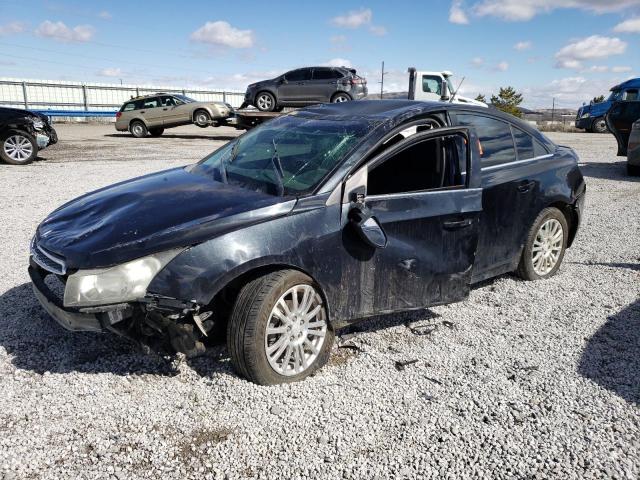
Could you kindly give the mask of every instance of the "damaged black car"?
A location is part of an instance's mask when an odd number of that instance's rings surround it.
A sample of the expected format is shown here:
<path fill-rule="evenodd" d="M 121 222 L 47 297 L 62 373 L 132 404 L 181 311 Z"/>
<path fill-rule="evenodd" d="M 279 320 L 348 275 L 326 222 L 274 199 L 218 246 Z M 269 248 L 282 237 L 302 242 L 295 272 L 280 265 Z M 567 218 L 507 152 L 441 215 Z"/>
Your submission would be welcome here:
<path fill-rule="evenodd" d="M 272 120 L 238 137 L 196 164 L 143 176 L 89 193 L 58 208 L 40 224 L 32 241 L 29 271 L 38 301 L 65 329 L 117 333 L 155 350 L 166 343 L 190 356 L 203 353 L 208 339 L 224 335 L 235 371 L 260 385 L 302 380 L 327 362 L 336 330 L 354 321 L 379 314 L 412 310 L 466 299 L 472 284 L 511 271 L 530 281 L 554 276 L 576 235 L 584 203 L 585 184 L 573 149 L 557 145 L 519 119 L 491 110 L 464 105 L 387 100 L 352 102 L 311 107 Z"/>
<path fill-rule="evenodd" d="M 56 132 L 45 115 L 25 110 L 0 107 L 0 159 L 6 163 L 16 165 L 27 165 L 37 158 L 38 152 L 50 145 L 57 143 L 58 139 Z"/>

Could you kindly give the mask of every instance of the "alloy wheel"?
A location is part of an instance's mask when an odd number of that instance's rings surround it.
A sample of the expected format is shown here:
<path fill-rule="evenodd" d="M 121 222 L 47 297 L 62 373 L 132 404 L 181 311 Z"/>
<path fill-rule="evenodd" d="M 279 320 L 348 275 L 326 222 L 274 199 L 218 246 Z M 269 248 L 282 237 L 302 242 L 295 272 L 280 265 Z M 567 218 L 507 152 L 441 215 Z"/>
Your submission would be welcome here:
<path fill-rule="evenodd" d="M 349 100 L 349 98 L 345 95 L 339 95 L 334 99 L 334 103 L 339 103 L 348 102 Z"/>
<path fill-rule="evenodd" d="M 258 96 L 257 101 L 257 105 L 260 110 L 271 110 L 273 106 L 273 100 L 271 96 L 267 94 L 262 94 Z"/>
<path fill-rule="evenodd" d="M 265 351 L 269 364 L 274 371 L 283 376 L 291 376 L 300 374 L 310 368 L 322 350 L 328 326 L 324 305 L 321 297 L 311 285 L 299 284 L 288 289 L 278 300 L 273 307 L 266 327 L 265 342 Z"/>
<path fill-rule="evenodd" d="M 134 135 L 139 137 L 143 135 L 144 131 L 143 127 L 139 124 L 135 124 L 132 128 L 133 132 Z"/>
<path fill-rule="evenodd" d="M 531 251 L 533 269 L 537 275 L 544 276 L 550 273 L 556 265 L 562 252 L 564 241 L 564 232 L 561 224 L 556 218 L 551 218 L 542 224 L 537 233 Z"/>
<path fill-rule="evenodd" d="M 4 152 L 8 157 L 17 162 L 24 162 L 32 156 L 33 152 L 33 146 L 30 140 L 26 137 L 22 135 L 17 134 L 7 138 L 4 143 Z"/>

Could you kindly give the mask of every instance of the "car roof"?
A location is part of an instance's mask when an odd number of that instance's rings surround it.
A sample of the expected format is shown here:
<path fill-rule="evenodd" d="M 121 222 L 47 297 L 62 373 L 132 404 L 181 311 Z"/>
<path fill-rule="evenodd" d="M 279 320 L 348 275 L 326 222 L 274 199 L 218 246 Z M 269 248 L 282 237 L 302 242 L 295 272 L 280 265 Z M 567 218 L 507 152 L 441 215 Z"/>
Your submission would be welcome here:
<path fill-rule="evenodd" d="M 640 88 L 640 77 L 636 78 L 630 79 L 615 86 L 611 88 L 611 91 L 627 88 Z"/>

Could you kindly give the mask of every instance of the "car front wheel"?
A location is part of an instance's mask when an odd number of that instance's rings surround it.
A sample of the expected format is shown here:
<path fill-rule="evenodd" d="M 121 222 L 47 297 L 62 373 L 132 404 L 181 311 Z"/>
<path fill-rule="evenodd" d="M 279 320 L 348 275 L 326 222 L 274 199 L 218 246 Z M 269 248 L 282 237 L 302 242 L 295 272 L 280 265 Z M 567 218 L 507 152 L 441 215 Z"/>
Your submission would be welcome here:
<path fill-rule="evenodd" d="M 267 92 L 260 92 L 256 97 L 255 106 L 261 111 L 274 111 L 276 108 L 276 102 L 275 97 L 271 93 Z"/>
<path fill-rule="evenodd" d="M 328 360 L 335 335 L 327 319 L 327 310 L 318 286 L 306 275 L 296 270 L 281 270 L 257 278 L 245 285 L 240 292 L 228 323 L 227 342 L 232 364 L 237 372 L 249 380 L 262 385 L 269 385 L 302 380 L 323 366 Z"/>
<path fill-rule="evenodd" d="M 15 165 L 25 165 L 30 163 L 37 157 L 38 149 L 35 139 L 26 133 L 18 132 L 11 132 L 2 136 L 0 142 L 0 157 L 7 163 Z"/>
<path fill-rule="evenodd" d="M 200 127 L 202 128 L 206 128 L 210 123 L 211 122 L 211 118 L 208 112 L 204 110 L 200 110 L 196 111 L 194 116 L 195 124 Z"/>
<path fill-rule="evenodd" d="M 595 120 L 594 121 L 592 125 L 592 132 L 597 133 L 606 133 L 608 130 L 606 123 L 604 118 L 600 117 Z"/>
<path fill-rule="evenodd" d="M 538 216 L 529 232 L 527 239 L 517 271 L 518 275 L 525 280 L 536 280 L 549 278 L 555 274 L 561 265 L 566 249 L 569 229 L 567 221 L 563 213 L 556 208 L 550 207 L 543 210 Z"/>

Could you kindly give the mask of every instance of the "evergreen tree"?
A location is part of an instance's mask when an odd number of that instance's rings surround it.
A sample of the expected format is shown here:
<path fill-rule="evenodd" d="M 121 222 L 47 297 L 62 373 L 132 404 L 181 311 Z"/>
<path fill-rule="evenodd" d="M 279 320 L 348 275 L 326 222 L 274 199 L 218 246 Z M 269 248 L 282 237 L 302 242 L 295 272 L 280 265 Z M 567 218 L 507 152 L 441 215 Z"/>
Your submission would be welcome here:
<path fill-rule="evenodd" d="M 521 117 L 522 114 L 518 107 L 522 103 L 523 99 L 522 94 L 517 92 L 513 87 L 509 86 L 504 88 L 501 87 L 498 96 L 492 95 L 491 98 L 491 103 L 497 108 L 516 117 Z"/>

